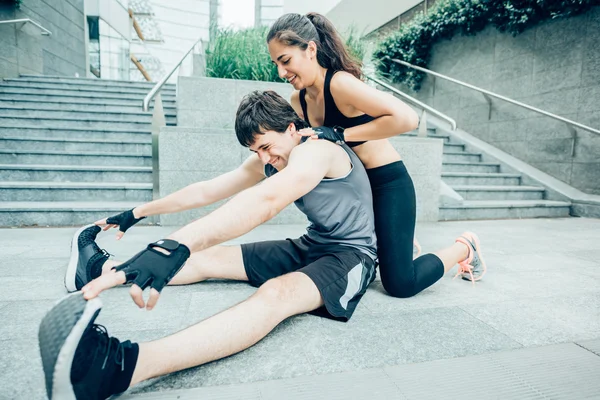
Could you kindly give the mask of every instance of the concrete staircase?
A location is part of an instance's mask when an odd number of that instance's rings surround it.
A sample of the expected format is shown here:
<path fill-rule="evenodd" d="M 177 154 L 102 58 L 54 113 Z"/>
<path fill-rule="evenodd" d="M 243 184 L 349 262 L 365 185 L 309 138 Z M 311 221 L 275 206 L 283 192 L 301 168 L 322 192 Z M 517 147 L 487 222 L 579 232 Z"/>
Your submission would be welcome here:
<path fill-rule="evenodd" d="M 142 100 L 151 88 L 153 83 L 41 76 L 23 76 L 18 79 L 7 79 L 0 82 L 0 226 L 47 225 L 80 225 L 131 208 L 140 203 L 151 200 L 152 192 L 151 149 L 151 113 L 144 113 L 141 108 Z M 175 85 L 167 85 L 161 92 L 168 125 L 176 125 Z"/>
<path fill-rule="evenodd" d="M 442 173 L 442 180 L 464 199 L 463 201 L 443 202 L 440 206 L 439 220 L 507 219 L 512 218 L 569 217 L 571 203 L 562 201 L 548 200 L 549 194 L 545 187 L 541 186 L 529 178 L 513 170 L 508 166 L 492 160 L 490 156 L 479 152 L 469 151 L 467 145 L 454 138 L 449 134 L 439 134 L 436 129 L 428 129 L 428 137 L 437 138 L 444 141 Z M 416 136 L 415 132 L 406 135 Z M 395 140 L 402 140 L 402 136 Z"/>

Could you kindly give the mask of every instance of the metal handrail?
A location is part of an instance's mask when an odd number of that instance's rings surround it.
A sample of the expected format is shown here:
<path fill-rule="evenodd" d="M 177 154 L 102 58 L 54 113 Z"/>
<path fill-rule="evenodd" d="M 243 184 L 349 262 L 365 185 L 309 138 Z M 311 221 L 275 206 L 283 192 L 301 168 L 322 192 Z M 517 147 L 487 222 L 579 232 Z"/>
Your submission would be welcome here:
<path fill-rule="evenodd" d="M 21 23 L 24 25 L 27 23 L 31 23 L 32 24 L 41 30 L 41 35 L 48 36 L 52 35 L 52 32 L 42 26 L 38 23 L 28 18 L 24 19 L 22 19 L 8 20 L 0 21 L 0 24 L 7 24 L 12 23 L 16 24 Z"/>
<path fill-rule="evenodd" d="M 448 122 L 451 126 L 452 130 L 456 130 L 457 125 L 455 120 L 443 113 L 416 99 L 412 97 L 392 86 L 378 79 L 368 75 L 364 76 L 370 80 L 404 98 L 408 102 L 423 109 L 423 113 L 421 116 L 419 126 L 419 132 L 418 136 L 427 136 L 427 112 L 431 113 Z"/>
<path fill-rule="evenodd" d="M 409 63 L 398 59 L 390 59 L 394 62 L 417 70 L 449 81 L 469 88 L 480 92 L 486 96 L 491 96 L 510 103 L 530 110 L 552 118 L 564 122 L 575 132 L 573 128 L 574 126 L 596 134 L 600 134 L 600 130 L 595 129 L 577 122 L 559 116 L 520 102 L 495 93 L 489 91 L 444 75 Z M 491 108 L 491 100 L 487 99 Z"/>
<path fill-rule="evenodd" d="M 181 58 L 169 72 L 159 81 L 156 84 L 151 90 L 144 98 L 143 103 L 143 111 L 149 111 L 149 104 L 156 94 L 162 87 L 182 63 L 190 53 L 198 44 L 202 42 L 202 38 L 199 38 L 194 44 Z"/>

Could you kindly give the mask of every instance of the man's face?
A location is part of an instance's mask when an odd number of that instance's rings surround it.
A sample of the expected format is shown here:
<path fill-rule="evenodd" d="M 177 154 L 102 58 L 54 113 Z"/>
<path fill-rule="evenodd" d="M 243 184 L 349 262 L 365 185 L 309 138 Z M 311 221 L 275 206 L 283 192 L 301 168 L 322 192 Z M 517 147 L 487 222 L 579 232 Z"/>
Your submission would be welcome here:
<path fill-rule="evenodd" d="M 298 135 L 293 122 L 283 134 L 275 131 L 267 131 L 263 134 L 259 134 L 255 135 L 255 142 L 249 147 L 250 151 L 257 153 L 264 165 L 270 164 L 278 170 L 282 170 L 287 165 L 291 151 L 299 142 L 301 137 Z"/>

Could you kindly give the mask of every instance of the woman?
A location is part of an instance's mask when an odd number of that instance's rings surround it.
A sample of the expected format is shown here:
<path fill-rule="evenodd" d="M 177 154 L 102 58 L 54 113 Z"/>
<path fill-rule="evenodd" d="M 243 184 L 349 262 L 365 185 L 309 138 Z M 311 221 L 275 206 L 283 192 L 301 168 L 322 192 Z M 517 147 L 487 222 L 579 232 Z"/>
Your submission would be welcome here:
<path fill-rule="evenodd" d="M 372 189 L 380 271 L 383 286 L 390 295 L 397 297 L 411 297 L 436 282 L 458 262 L 463 279 L 474 281 L 480 279 L 485 271 L 477 236 L 469 231 L 460 236 L 452 246 L 432 254 L 426 254 L 413 260 L 412 254 L 416 213 L 416 203 L 414 186 L 398 152 L 392 147 L 387 138 L 416 129 L 418 125 L 418 117 L 412 109 L 397 98 L 372 88 L 361 81 L 361 65 L 350 57 L 332 23 L 320 14 L 310 13 L 304 16 L 297 14 L 286 14 L 274 22 L 267 36 L 267 43 L 272 61 L 277 65 L 279 76 L 288 80 L 295 89 L 291 97 L 291 104 L 298 114 L 314 129 L 303 134 L 333 141 L 345 141 L 356 153 L 367 169 Z"/>

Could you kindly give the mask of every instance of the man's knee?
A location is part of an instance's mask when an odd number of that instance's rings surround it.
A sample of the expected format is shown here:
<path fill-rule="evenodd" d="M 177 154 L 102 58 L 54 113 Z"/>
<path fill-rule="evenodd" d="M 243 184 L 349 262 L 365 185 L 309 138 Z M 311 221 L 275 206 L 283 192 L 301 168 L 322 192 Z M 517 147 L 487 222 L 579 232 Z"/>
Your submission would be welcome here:
<path fill-rule="evenodd" d="M 298 272 L 294 272 L 275 278 L 271 279 L 260 286 L 256 294 L 261 300 L 275 307 L 289 309 L 295 313 L 300 312 L 307 312 L 316 309 L 322 305 L 322 301 L 320 293 L 313 281 L 307 275 Z"/>

